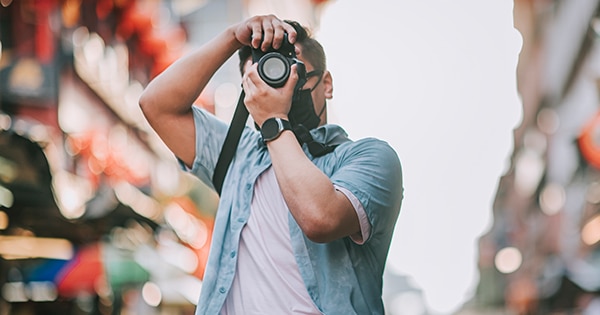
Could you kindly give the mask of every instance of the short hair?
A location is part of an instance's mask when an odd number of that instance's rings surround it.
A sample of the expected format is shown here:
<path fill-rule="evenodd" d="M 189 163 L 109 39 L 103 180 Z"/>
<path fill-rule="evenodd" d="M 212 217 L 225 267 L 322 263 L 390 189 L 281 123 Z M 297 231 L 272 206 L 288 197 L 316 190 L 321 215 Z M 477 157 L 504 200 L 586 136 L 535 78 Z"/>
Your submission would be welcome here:
<path fill-rule="evenodd" d="M 311 35 L 310 31 L 299 23 L 295 21 L 285 20 L 285 22 L 291 25 L 297 32 L 296 43 L 300 45 L 302 49 L 302 54 L 304 59 L 312 64 L 314 68 L 314 70 L 326 71 L 326 58 L 324 50 L 321 44 L 315 39 Z M 244 46 L 238 50 L 239 62 L 239 70 L 243 75 L 244 66 L 247 59 L 251 57 L 252 51 L 250 46 Z"/>

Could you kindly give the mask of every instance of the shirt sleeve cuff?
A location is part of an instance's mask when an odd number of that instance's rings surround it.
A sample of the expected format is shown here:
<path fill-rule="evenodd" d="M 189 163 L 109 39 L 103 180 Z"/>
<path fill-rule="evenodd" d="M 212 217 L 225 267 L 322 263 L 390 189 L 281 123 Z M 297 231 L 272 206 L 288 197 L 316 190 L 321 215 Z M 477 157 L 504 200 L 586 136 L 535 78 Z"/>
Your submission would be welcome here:
<path fill-rule="evenodd" d="M 369 221 L 365 210 L 363 206 L 356 196 L 347 189 L 338 185 L 334 185 L 335 189 L 341 192 L 346 196 L 353 206 L 356 212 L 359 219 L 360 228 L 360 232 L 349 236 L 355 244 L 362 245 L 369 238 L 371 230 L 371 225 Z"/>

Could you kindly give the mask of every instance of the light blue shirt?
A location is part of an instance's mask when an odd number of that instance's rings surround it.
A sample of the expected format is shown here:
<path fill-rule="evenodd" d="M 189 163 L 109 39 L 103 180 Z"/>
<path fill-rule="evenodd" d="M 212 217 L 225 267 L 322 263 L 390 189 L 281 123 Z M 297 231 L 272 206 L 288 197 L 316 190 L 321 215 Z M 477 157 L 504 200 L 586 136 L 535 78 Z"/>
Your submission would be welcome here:
<path fill-rule="evenodd" d="M 371 234 L 364 244 L 359 245 L 346 237 L 327 243 L 316 243 L 307 239 L 291 215 L 289 215 L 290 236 L 295 257 L 308 292 L 317 307 L 325 314 L 384 314 L 382 298 L 382 276 L 392 237 L 403 197 L 402 174 L 400 162 L 396 153 L 386 142 L 371 138 L 350 142 L 341 126 L 326 125 L 311 131 L 313 138 L 321 143 L 340 142 L 339 139 L 345 139 L 333 152 L 320 157 L 312 157 L 305 146 L 305 152 L 315 165 L 329 177 L 332 183 L 345 188 L 355 195 L 364 207 L 371 226 Z M 254 185 L 259 175 L 271 165 L 270 156 L 257 131 L 246 127 L 240 140 L 239 145 L 224 182 L 213 231 L 211 248 L 196 313 L 200 315 L 219 314 L 231 286 L 236 268 L 238 247 L 242 228 L 248 220 Z M 227 131 L 228 125 L 201 109 L 194 107 L 194 117 L 196 129 L 196 155 L 191 172 L 212 188 L 212 177 Z"/>

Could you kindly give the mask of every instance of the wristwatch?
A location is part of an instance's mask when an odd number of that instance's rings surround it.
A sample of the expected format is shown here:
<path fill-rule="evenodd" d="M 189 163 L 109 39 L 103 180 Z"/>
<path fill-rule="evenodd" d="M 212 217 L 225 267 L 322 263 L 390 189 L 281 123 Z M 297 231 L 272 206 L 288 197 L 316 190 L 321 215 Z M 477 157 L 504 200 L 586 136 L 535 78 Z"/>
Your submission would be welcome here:
<path fill-rule="evenodd" d="M 292 130 L 290 122 L 284 119 L 278 118 L 268 118 L 263 124 L 260 130 L 263 140 L 265 143 L 273 140 L 279 137 L 280 134 L 285 130 Z"/>

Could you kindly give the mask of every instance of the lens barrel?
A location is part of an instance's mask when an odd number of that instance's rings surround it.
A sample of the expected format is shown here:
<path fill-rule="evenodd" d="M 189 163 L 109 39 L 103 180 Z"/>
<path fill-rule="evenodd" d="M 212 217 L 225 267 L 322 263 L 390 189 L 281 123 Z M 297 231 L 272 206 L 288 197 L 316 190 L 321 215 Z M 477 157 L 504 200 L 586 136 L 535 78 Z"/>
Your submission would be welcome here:
<path fill-rule="evenodd" d="M 260 58 L 258 65 L 258 71 L 259 75 L 266 83 L 275 88 L 283 86 L 289 77 L 290 73 L 290 69 L 291 65 L 290 60 L 280 53 L 276 52 L 269 52 Z"/>

